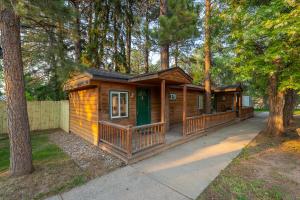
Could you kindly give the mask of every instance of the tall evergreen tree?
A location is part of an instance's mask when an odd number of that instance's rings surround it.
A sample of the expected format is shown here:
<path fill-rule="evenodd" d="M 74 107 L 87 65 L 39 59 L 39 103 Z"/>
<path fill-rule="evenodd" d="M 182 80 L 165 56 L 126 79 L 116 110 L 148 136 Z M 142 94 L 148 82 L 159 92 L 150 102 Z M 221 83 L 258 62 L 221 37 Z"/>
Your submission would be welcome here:
<path fill-rule="evenodd" d="M 165 69 L 169 68 L 169 45 L 168 41 L 164 40 L 161 39 L 161 48 L 160 52 L 161 56 L 161 69 Z M 160 18 L 162 18 L 167 15 L 168 4 L 168 0 L 160 0 Z M 160 20 L 160 25 L 162 28 L 162 23 Z"/>
<path fill-rule="evenodd" d="M 190 45 L 188 41 L 197 37 L 198 33 L 197 27 L 198 19 L 198 8 L 192 0 L 168 0 L 168 11 L 166 15 L 159 17 L 159 21 L 160 25 L 157 31 L 159 43 L 164 47 L 165 44 L 168 44 L 168 50 L 170 45 L 174 45 L 175 49 L 174 50 L 174 54 L 175 66 L 178 66 L 179 46 Z M 169 67 L 169 49 L 167 53 L 165 53 L 161 54 L 161 59 L 162 64 L 168 62 Z M 168 61 L 166 61 L 166 57 L 168 57 Z M 165 64 L 161 66 L 166 66 Z"/>
<path fill-rule="evenodd" d="M 21 50 L 20 19 L 14 9 L 17 3 L 12 2 L 12 4 L 0 5 L 0 22 L 1 42 L 3 49 L 3 63 L 4 69 L 5 87 L 7 100 L 8 129 L 10 144 L 10 171 L 11 175 L 16 176 L 24 175 L 32 172 L 33 168 L 32 163 L 32 153 L 29 130 L 30 132 L 27 110 L 27 106 L 25 96 L 23 67 Z"/>

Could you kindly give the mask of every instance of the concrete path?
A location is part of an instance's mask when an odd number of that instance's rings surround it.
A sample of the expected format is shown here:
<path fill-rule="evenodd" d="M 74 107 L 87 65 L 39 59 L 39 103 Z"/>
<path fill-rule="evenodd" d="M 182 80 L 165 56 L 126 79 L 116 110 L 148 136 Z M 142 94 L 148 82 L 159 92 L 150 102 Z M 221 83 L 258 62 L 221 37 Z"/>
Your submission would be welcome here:
<path fill-rule="evenodd" d="M 262 113 L 253 118 L 218 130 L 206 136 L 201 137 L 195 140 L 168 150 L 156 156 L 133 165 L 124 167 L 104 176 L 95 179 L 82 186 L 60 195 L 49 198 L 52 200 L 64 199 L 65 200 L 103 200 L 107 199 L 114 200 L 174 200 L 195 199 L 224 168 L 240 153 L 241 149 L 251 141 L 259 132 L 264 127 L 266 114 Z"/>

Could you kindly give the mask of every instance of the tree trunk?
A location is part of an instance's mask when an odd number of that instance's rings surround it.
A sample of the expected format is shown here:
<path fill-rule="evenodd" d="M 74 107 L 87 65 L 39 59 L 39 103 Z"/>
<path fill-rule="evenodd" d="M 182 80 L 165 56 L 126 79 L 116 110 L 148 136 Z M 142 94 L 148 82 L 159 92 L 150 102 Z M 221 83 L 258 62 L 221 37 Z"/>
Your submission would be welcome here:
<path fill-rule="evenodd" d="M 205 3 L 206 10 L 205 11 L 205 41 L 204 45 L 205 61 L 205 67 L 204 74 L 205 78 L 204 82 L 205 90 L 205 112 L 207 113 L 211 113 L 211 82 L 210 78 L 211 60 L 211 48 L 210 37 L 211 39 L 210 30 L 211 4 L 210 0 L 206 0 Z"/>
<path fill-rule="evenodd" d="M 104 48 L 107 43 L 107 34 L 109 29 L 110 11 L 110 5 L 106 0 L 104 8 L 102 11 L 102 13 L 103 13 L 101 17 L 103 20 L 102 19 L 101 37 L 99 47 L 99 56 L 100 64 L 99 68 L 102 69 L 106 68 L 105 67 L 105 64 L 103 60 L 105 55 Z"/>
<path fill-rule="evenodd" d="M 126 5 L 126 40 L 126 73 L 130 74 L 131 70 L 131 39 L 132 29 L 133 21 L 132 4 L 132 0 L 127 0 Z"/>
<path fill-rule="evenodd" d="M 149 20 L 146 12 L 145 30 L 145 38 L 144 53 L 144 61 L 145 69 L 145 73 L 148 73 L 149 71 Z"/>
<path fill-rule="evenodd" d="M 167 43 L 165 43 L 161 45 L 161 68 L 164 69 L 168 69 L 169 67 L 169 44 Z M 166 15 L 167 13 L 167 0 L 160 0 L 160 16 Z"/>
<path fill-rule="evenodd" d="M 10 9 L 0 10 L 0 20 L 1 42 L 4 51 L 3 58 L 4 69 L 5 85 L 7 100 L 8 128 L 10 143 L 10 171 L 11 175 L 16 176 L 27 174 L 33 171 L 32 160 L 32 153 L 30 140 L 28 116 L 24 88 L 24 81 L 22 57 L 21 52 L 20 29 L 20 18 Z"/>
<path fill-rule="evenodd" d="M 54 28 L 51 27 L 48 31 L 49 41 L 49 61 L 50 67 L 49 74 L 48 74 L 53 85 L 55 93 L 54 95 L 55 100 L 59 100 L 60 99 L 59 95 L 60 91 L 60 87 L 58 81 L 58 69 L 57 71 L 58 62 L 55 55 L 55 37 Z M 60 46 L 59 49 L 61 48 Z"/>
<path fill-rule="evenodd" d="M 131 65 L 130 67 L 131 63 L 130 61 L 131 59 L 131 27 L 128 27 L 126 37 L 126 73 L 130 74 L 131 70 Z"/>
<path fill-rule="evenodd" d="M 118 22 L 118 15 L 120 11 L 119 6 L 119 1 L 117 1 L 113 3 L 115 3 L 113 17 L 113 33 L 114 39 L 113 44 L 114 48 L 113 55 L 113 59 L 114 67 L 115 71 L 119 72 L 120 70 L 119 61 L 118 44 L 119 31 Z"/>
<path fill-rule="evenodd" d="M 74 7 L 76 11 L 76 25 L 75 23 L 76 32 L 75 49 L 75 59 L 77 63 L 80 63 L 81 53 L 81 28 L 80 30 L 81 25 L 80 21 L 81 15 L 79 5 L 80 5 L 80 1 L 74 1 Z"/>
<path fill-rule="evenodd" d="M 269 114 L 267 126 L 266 131 L 267 134 L 275 136 L 279 136 L 283 134 L 284 132 L 283 116 L 284 98 L 284 93 L 280 91 L 278 91 L 278 75 L 277 73 L 273 73 L 269 78 L 268 92 L 269 100 Z"/>
<path fill-rule="evenodd" d="M 144 59 L 145 73 L 148 73 L 149 71 L 149 19 L 148 15 L 149 9 L 149 0 L 146 0 L 146 4 L 145 19 L 144 29 L 145 35 L 144 53 Z"/>
<path fill-rule="evenodd" d="M 176 43 L 175 48 L 175 53 L 174 57 L 175 63 L 175 67 L 178 67 L 178 58 L 179 52 L 178 43 Z"/>
<path fill-rule="evenodd" d="M 287 89 L 285 93 L 285 102 L 283 110 L 283 113 L 284 127 L 288 127 L 290 124 L 291 119 L 292 121 L 293 113 L 294 109 L 296 105 L 296 91 L 291 89 Z"/>

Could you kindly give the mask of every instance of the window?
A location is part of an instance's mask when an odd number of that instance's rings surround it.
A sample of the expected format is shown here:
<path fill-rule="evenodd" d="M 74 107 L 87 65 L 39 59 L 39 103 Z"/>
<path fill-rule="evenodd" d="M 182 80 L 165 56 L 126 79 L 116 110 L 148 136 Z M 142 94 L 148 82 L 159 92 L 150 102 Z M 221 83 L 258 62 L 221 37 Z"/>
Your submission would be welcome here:
<path fill-rule="evenodd" d="M 176 101 L 176 94 L 174 93 L 170 93 L 169 98 L 169 99 L 174 101 L 175 99 Z"/>
<path fill-rule="evenodd" d="M 199 95 L 198 98 L 198 109 L 203 109 L 204 108 L 204 104 L 203 101 L 204 103 L 203 99 L 203 95 Z"/>
<path fill-rule="evenodd" d="M 124 92 L 112 91 L 110 93 L 110 110 L 111 118 L 117 118 L 128 117 L 128 92 Z"/>

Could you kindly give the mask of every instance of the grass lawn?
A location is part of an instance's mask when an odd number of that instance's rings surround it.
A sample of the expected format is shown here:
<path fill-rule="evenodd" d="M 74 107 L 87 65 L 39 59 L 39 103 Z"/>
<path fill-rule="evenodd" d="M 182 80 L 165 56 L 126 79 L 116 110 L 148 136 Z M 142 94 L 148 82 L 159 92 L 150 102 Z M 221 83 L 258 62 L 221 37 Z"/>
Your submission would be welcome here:
<path fill-rule="evenodd" d="M 206 189 L 198 198 L 198 200 L 215 199 L 221 200 L 234 199 L 242 200 L 253 199 L 275 200 L 288 199 L 300 199 L 300 139 L 295 130 L 296 128 L 300 127 L 300 117 L 298 117 L 286 135 L 282 137 L 270 137 L 262 132 L 246 147 L 243 150 L 238 157 L 234 159 Z"/>
<path fill-rule="evenodd" d="M 260 109 L 257 108 L 253 110 L 256 112 L 268 112 L 270 110 L 268 109 L 264 109 L 262 108 Z"/>
<path fill-rule="evenodd" d="M 50 133 L 49 131 L 45 131 L 41 132 L 34 132 L 31 137 L 32 144 L 33 162 L 35 170 L 32 174 L 16 178 L 8 176 L 9 160 L 9 144 L 8 137 L 4 135 L 0 136 L 0 199 L 40 199 L 64 191 L 81 184 L 85 183 L 88 179 L 88 175 L 81 170 L 61 149 L 54 144 L 50 142 L 48 137 Z"/>

